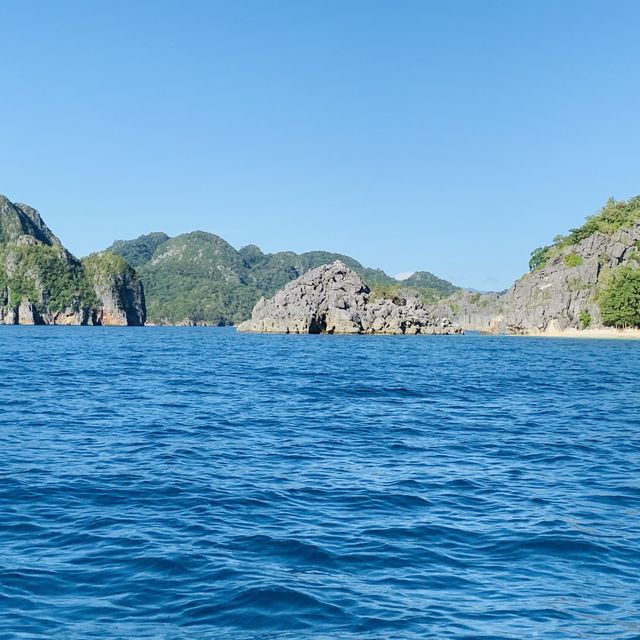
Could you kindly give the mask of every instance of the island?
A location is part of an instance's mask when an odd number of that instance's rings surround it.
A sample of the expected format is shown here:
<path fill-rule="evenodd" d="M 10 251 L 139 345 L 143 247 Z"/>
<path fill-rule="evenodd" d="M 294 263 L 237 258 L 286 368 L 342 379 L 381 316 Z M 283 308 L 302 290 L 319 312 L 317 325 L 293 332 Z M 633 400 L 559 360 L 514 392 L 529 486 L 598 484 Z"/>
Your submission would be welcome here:
<path fill-rule="evenodd" d="M 254 307 L 251 319 L 240 324 L 237 330 L 243 332 L 329 334 L 450 334 L 461 333 L 462 329 L 452 324 L 447 317 L 436 316 L 415 292 L 398 290 L 392 298 L 373 296 L 369 288 L 358 274 L 341 261 L 337 260 L 329 265 L 324 265 L 311 270 L 289 283 L 271 299 L 261 298 Z"/>

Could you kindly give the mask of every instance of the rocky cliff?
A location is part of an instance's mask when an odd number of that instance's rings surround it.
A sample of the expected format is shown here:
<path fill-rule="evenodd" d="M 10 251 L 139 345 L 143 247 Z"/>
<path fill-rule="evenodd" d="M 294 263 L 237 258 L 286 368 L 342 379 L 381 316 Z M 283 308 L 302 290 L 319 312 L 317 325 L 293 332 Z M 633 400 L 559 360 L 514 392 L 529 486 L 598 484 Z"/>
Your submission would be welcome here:
<path fill-rule="evenodd" d="M 457 293 L 433 307 L 434 314 L 450 314 L 456 323 L 468 330 L 530 334 L 560 331 L 567 329 L 601 328 L 604 324 L 601 306 L 601 294 L 604 286 L 619 269 L 628 267 L 634 274 L 640 267 L 640 197 L 626 201 L 609 201 L 599 213 L 588 218 L 584 226 L 573 230 L 566 236 L 558 236 L 552 245 L 538 249 L 532 253 L 531 271 L 515 282 L 512 287 L 502 294 L 489 294 Z M 638 304 L 630 299 L 629 304 Z"/>
<path fill-rule="evenodd" d="M 239 324 L 238 330 L 248 332 L 288 333 L 397 334 L 447 334 L 460 332 L 447 318 L 434 316 L 415 294 L 402 297 L 373 299 L 370 290 L 358 274 L 340 260 L 311 270 L 289 283 L 271 299 L 262 298 L 254 307 L 251 320 Z"/>
<path fill-rule="evenodd" d="M 107 253 L 95 254 L 81 261 L 70 254 L 46 225 L 36 210 L 23 204 L 15 204 L 0 195 L 0 324 L 126 325 L 144 325 L 146 311 L 142 285 L 134 270 L 119 256 Z"/>
<path fill-rule="evenodd" d="M 435 315 L 448 317 L 465 331 L 492 331 L 496 325 L 496 320 L 503 313 L 503 295 L 494 292 L 486 293 L 481 293 L 470 291 L 460 291 L 447 298 L 430 305 L 431 310 Z"/>
<path fill-rule="evenodd" d="M 82 260 L 82 265 L 91 284 L 98 303 L 95 309 L 94 324 L 106 326 L 115 326 L 120 325 L 139 326 L 144 325 L 146 318 L 145 300 L 143 286 L 137 272 L 122 258 L 114 253 L 103 252 L 90 255 Z"/>

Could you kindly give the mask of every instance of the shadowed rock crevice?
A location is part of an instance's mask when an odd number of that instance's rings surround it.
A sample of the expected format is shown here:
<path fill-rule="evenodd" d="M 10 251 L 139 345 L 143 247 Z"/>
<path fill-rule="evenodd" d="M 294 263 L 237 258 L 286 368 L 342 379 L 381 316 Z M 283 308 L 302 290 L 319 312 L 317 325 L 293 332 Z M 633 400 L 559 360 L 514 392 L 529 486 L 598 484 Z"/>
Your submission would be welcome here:
<path fill-rule="evenodd" d="M 318 334 L 327 333 L 327 323 L 325 314 L 320 314 L 313 317 L 310 323 L 309 332 L 311 334 Z M 329 331 L 329 333 L 333 333 L 333 331 Z"/>

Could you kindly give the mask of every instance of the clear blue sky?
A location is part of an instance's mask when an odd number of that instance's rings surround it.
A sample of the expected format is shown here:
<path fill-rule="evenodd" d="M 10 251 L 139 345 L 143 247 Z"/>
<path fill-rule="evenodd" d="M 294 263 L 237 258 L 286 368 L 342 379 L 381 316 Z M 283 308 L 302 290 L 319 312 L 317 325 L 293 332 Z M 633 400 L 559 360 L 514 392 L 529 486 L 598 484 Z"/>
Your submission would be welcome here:
<path fill-rule="evenodd" d="M 2 33 L 0 123 L 1 130 L 0 193 L 35 206 L 71 251 L 81 256 L 114 241 L 161 229 L 172 235 L 196 229 L 217 233 L 238 247 L 253 242 L 268 251 L 325 249 L 342 252 L 392 273 L 425 269 L 463 285 L 484 289 L 505 287 L 525 270 L 530 250 L 581 222 L 610 196 L 625 198 L 640 193 L 640 2 L 619 0 L 390 1 L 110 1 L 94 2 L 4 0 L 0 4 Z"/>

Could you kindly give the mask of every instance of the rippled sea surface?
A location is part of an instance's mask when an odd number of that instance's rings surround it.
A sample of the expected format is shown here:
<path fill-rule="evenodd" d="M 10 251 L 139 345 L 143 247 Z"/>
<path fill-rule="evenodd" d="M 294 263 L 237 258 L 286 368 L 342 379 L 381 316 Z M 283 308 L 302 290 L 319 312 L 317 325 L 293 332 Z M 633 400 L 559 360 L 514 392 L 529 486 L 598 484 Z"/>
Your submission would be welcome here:
<path fill-rule="evenodd" d="M 640 638 L 640 342 L 560 340 L 477 336 L 265 336 L 236 334 L 232 329 L 0 327 L 0 638 L 332 638 Z"/>

